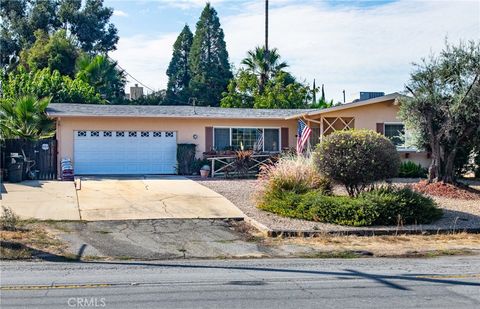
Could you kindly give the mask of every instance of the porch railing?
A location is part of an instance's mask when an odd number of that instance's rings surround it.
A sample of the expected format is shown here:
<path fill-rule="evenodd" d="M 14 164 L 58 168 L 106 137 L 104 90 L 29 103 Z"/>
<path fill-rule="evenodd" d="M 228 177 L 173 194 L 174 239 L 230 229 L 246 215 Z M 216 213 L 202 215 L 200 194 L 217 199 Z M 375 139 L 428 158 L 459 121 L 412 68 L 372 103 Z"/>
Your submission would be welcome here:
<path fill-rule="evenodd" d="M 224 156 L 220 157 L 211 157 L 206 159 L 211 161 L 211 177 L 220 176 L 227 176 L 230 174 L 234 174 L 238 173 L 234 170 L 234 166 L 236 158 L 235 156 Z M 257 175 L 259 167 L 263 164 L 269 163 L 272 156 L 267 154 L 265 155 L 252 155 L 250 158 L 252 164 L 249 166 L 246 174 L 251 175 Z"/>

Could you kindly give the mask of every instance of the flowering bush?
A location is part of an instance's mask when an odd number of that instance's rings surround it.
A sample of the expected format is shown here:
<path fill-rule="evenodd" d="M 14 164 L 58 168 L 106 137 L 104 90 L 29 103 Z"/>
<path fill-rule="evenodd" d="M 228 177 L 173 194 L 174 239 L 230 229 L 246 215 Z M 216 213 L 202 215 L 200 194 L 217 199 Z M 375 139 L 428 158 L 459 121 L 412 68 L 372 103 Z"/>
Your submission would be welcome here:
<path fill-rule="evenodd" d="M 356 196 L 371 184 L 376 181 L 387 179 L 397 175 L 400 163 L 400 159 L 395 147 L 387 138 L 371 130 L 349 130 L 347 131 L 337 131 L 329 135 L 318 145 L 314 153 L 314 161 L 316 166 L 322 174 L 344 185 L 347 191 L 350 196 Z"/>

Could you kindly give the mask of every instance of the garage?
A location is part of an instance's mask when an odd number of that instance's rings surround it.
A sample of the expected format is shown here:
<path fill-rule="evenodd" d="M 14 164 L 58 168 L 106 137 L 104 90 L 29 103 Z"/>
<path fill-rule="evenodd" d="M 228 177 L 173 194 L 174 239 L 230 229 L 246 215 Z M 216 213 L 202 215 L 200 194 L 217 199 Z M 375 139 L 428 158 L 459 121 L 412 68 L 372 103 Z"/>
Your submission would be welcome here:
<path fill-rule="evenodd" d="M 74 132 L 74 164 L 75 174 L 80 175 L 123 175 L 146 174 L 175 174 L 176 170 L 176 163 L 177 135 L 175 131 L 123 131 L 79 130 Z"/>

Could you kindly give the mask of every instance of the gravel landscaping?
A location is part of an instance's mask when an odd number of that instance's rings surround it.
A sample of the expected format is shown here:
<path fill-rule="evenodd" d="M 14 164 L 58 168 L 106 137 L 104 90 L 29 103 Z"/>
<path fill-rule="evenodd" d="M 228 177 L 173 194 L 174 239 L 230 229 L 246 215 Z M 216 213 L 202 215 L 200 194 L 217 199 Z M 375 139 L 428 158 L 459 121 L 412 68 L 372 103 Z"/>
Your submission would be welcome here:
<path fill-rule="evenodd" d="M 480 230 L 480 200 L 469 200 L 451 199 L 440 197 L 432 197 L 444 211 L 444 216 L 435 223 L 426 225 L 393 226 L 387 227 L 383 226 L 369 227 L 350 227 L 283 217 L 261 210 L 256 207 L 253 199 L 256 188 L 256 180 L 252 179 L 212 179 L 194 179 L 201 184 L 223 195 L 238 207 L 249 217 L 264 225 L 272 230 L 285 231 L 304 231 L 333 232 L 346 232 L 353 231 L 378 232 L 386 230 L 403 231 L 432 231 L 436 230 L 461 231 L 475 229 Z M 402 185 L 418 181 L 418 179 L 394 179 L 393 184 Z M 469 183 L 473 187 L 480 190 L 480 181 Z M 337 186 L 334 193 L 340 193 L 343 191 L 341 187 Z"/>

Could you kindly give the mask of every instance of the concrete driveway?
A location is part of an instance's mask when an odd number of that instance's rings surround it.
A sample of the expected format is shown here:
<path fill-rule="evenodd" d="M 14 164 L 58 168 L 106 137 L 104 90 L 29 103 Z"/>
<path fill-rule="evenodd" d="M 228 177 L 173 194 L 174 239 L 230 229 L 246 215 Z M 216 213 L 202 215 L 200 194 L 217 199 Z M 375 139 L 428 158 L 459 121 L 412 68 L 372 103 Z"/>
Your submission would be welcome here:
<path fill-rule="evenodd" d="M 79 220 L 79 212 L 75 187 L 73 182 L 45 181 L 32 180 L 19 183 L 5 183 L 1 184 L 1 205 L 11 208 L 15 214 L 24 219 L 33 218 L 43 220 Z"/>
<path fill-rule="evenodd" d="M 172 176 L 155 177 L 126 177 L 118 178 L 96 177 L 81 178 L 81 186 L 76 191 L 73 182 L 47 181 L 23 182 L 19 184 L 4 184 L 4 193 L 2 192 L 2 205 L 10 207 L 13 211 L 23 218 L 29 218 L 61 220 L 84 220 L 88 221 L 107 220 L 153 219 L 226 218 L 243 218 L 244 214 L 235 206 L 223 196 L 185 177 Z"/>
<path fill-rule="evenodd" d="M 235 206 L 223 196 L 185 177 L 177 176 L 109 178 L 101 177 L 81 178 L 81 189 L 77 191 L 81 219 L 89 221 L 106 220 L 148 219 L 171 218 L 181 219 L 188 218 L 243 218 L 244 214 Z"/>

